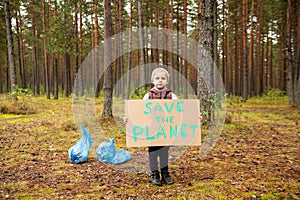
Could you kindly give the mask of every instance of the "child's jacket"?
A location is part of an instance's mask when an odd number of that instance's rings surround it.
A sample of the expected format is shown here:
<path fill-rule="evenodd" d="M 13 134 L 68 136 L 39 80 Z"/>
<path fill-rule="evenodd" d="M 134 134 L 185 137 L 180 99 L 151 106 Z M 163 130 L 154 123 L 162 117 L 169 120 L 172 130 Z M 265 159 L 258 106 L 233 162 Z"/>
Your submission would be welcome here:
<path fill-rule="evenodd" d="M 149 99 L 172 99 L 172 91 L 167 88 L 163 90 L 161 90 L 161 91 L 154 88 L 151 88 L 149 92 Z"/>

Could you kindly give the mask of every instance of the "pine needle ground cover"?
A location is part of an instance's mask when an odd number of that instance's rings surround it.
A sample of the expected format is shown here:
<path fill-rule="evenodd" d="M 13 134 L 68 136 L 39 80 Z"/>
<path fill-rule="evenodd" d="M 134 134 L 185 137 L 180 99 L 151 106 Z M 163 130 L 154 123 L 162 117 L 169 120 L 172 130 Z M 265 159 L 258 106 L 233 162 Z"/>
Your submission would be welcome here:
<path fill-rule="evenodd" d="M 68 156 L 68 150 L 82 135 L 74 123 L 72 113 L 72 99 L 47 100 L 42 97 L 33 97 L 28 103 L 34 112 L 27 113 L 23 112 L 16 114 L 9 112 L 11 104 L 5 96 L 0 97 L 0 106 L 5 107 L 0 115 L 0 199 L 19 199 L 159 199 L 300 199 L 300 162 L 299 158 L 300 136 L 300 112 L 299 108 L 289 106 L 286 97 L 274 97 L 252 98 L 244 104 L 236 97 L 229 98 L 227 106 L 227 119 L 224 125 L 222 134 L 213 150 L 202 160 L 198 159 L 199 147 L 189 148 L 183 156 L 171 165 L 170 171 L 175 181 L 175 185 L 159 187 L 151 186 L 148 180 L 149 176 L 145 173 L 137 174 L 117 170 L 99 162 L 95 156 L 91 155 L 85 164 L 72 164 Z M 125 136 L 123 131 L 105 119 L 107 127 L 103 127 L 103 131 L 108 131 L 120 140 Z M 101 99 L 97 104 L 101 110 Z"/>

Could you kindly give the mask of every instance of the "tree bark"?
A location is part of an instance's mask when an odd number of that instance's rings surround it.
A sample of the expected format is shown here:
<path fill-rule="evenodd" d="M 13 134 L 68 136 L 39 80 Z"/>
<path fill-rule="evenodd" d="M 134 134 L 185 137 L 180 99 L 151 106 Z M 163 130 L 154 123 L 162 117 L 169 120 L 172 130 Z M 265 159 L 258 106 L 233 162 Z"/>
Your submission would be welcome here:
<path fill-rule="evenodd" d="M 248 71 L 247 54 L 247 14 L 248 0 L 243 0 L 242 9 L 242 27 L 243 35 L 242 33 L 243 41 L 243 93 L 242 98 L 243 96 L 243 101 L 247 101 L 249 93 L 248 90 Z"/>
<path fill-rule="evenodd" d="M 16 23 L 16 27 L 18 36 L 17 38 L 18 52 L 18 56 L 19 64 L 18 62 L 19 68 L 18 66 L 19 78 L 19 86 L 25 89 L 26 88 L 25 69 L 24 47 L 23 40 L 23 33 L 22 28 L 23 30 L 22 22 L 22 18 L 20 10 L 20 6 L 18 6 L 18 9 L 16 14 L 17 16 Z"/>
<path fill-rule="evenodd" d="M 31 20 L 32 26 L 32 44 L 31 42 L 32 50 L 32 62 L 33 80 L 33 85 L 32 87 L 34 96 L 35 95 L 40 95 L 40 81 L 39 68 L 37 62 L 37 56 L 36 45 L 37 47 L 36 40 L 36 24 L 35 19 L 36 15 L 34 11 L 32 11 L 32 16 Z M 35 0 L 32 0 L 32 4 L 34 4 L 36 3 Z"/>
<path fill-rule="evenodd" d="M 76 74 L 78 79 L 79 62 L 79 52 L 78 35 L 78 14 L 80 7 L 78 7 L 78 0 L 75 0 L 74 3 L 74 48 L 75 52 L 74 61 L 74 66 L 75 70 L 74 73 L 76 77 Z M 75 93 L 75 97 L 77 97 L 79 93 L 79 87 L 77 83 L 74 89 Z"/>
<path fill-rule="evenodd" d="M 299 33 L 300 28 L 299 25 L 299 21 L 295 21 L 300 19 L 299 18 L 299 11 L 300 7 L 298 2 L 294 0 L 288 0 L 287 15 L 287 35 L 286 39 L 287 45 L 287 58 L 288 68 L 287 87 L 287 91 L 289 99 L 289 104 L 295 106 L 300 106 L 300 99 L 299 101 L 300 93 L 300 79 L 299 54 L 300 54 L 298 49 L 299 45 L 299 41 L 296 41 L 300 38 Z M 296 11 L 292 9 L 296 7 Z"/>
<path fill-rule="evenodd" d="M 16 77 L 15 65 L 14 56 L 14 49 L 12 33 L 12 29 L 10 13 L 9 1 L 8 0 L 4 0 L 4 7 L 5 15 L 6 27 L 7 39 L 8 57 L 9 66 L 10 76 L 10 85 L 11 83 L 10 91 L 11 93 L 15 91 Z M 12 96 L 12 100 L 17 100 L 13 98 Z"/>
<path fill-rule="evenodd" d="M 122 48 L 123 50 L 123 28 L 122 23 L 123 25 L 123 19 L 122 21 L 123 15 L 122 0 L 119 0 L 119 32 L 119 55 L 123 55 Z M 118 79 L 119 81 L 122 76 L 123 72 L 123 56 L 120 56 L 118 60 L 119 64 L 118 65 L 119 75 Z M 119 92 L 123 98 L 125 97 L 124 88 L 124 79 L 121 79 L 121 83 L 119 85 Z"/>
<path fill-rule="evenodd" d="M 131 55 L 132 41 L 132 30 L 133 14 L 132 10 L 133 4 L 132 0 L 130 0 L 130 25 L 129 30 L 128 47 L 128 56 L 127 77 L 126 95 L 125 98 L 128 99 L 129 99 L 130 95 L 131 83 L 131 65 L 132 59 Z"/>
<path fill-rule="evenodd" d="M 211 0 L 201 0 L 199 5 L 200 7 L 198 17 L 199 40 L 198 53 L 198 66 L 197 89 L 197 96 L 200 100 L 201 104 L 201 110 L 208 111 L 211 115 L 211 110 L 209 101 L 210 95 L 208 84 L 211 84 L 211 71 L 212 71 L 211 67 L 213 66 L 209 59 L 212 57 L 213 48 L 212 42 L 212 29 L 211 16 L 212 12 L 211 7 Z"/>
<path fill-rule="evenodd" d="M 254 71 L 254 64 L 253 60 L 254 54 L 254 0 L 252 0 L 251 3 L 251 15 L 250 20 L 251 18 L 250 31 L 250 39 L 249 56 L 249 83 L 248 81 L 249 87 L 248 86 L 249 92 L 250 96 L 253 92 L 254 86 L 254 75 L 253 77 Z"/>
<path fill-rule="evenodd" d="M 47 41 L 45 33 L 46 33 L 46 9 L 45 0 L 42 0 L 42 9 L 43 33 L 44 31 L 43 40 L 43 49 L 44 59 L 45 81 L 45 86 L 46 98 L 49 99 L 50 99 L 50 87 L 49 72 L 48 61 L 47 48 L 46 50 Z"/>
<path fill-rule="evenodd" d="M 184 81 L 183 88 L 184 95 L 183 95 L 186 100 L 188 92 L 187 89 L 188 89 L 187 86 L 188 75 L 187 62 L 187 0 L 184 0 L 184 31 L 184 47 L 183 51 L 184 55 L 183 54 L 184 58 L 183 63 L 184 61 L 183 68 L 183 73 L 184 77 L 186 80 Z"/>
<path fill-rule="evenodd" d="M 296 90 L 295 94 L 296 98 L 295 98 L 296 100 L 295 105 L 300 106 L 300 3 L 298 0 L 297 3 L 297 9 L 296 13 L 297 19 L 297 39 L 296 53 L 296 62 L 295 60 L 296 73 L 295 73 L 297 77 L 296 78 Z"/>
<path fill-rule="evenodd" d="M 112 55 L 112 48 L 111 35 L 112 37 L 111 28 L 112 24 L 111 5 L 111 0 L 104 0 L 104 70 L 105 68 L 104 75 L 104 100 L 102 116 L 106 116 L 111 117 L 113 116 L 112 111 L 112 67 L 111 63 Z"/>
<path fill-rule="evenodd" d="M 240 69 L 240 50 L 239 43 L 238 38 L 239 40 L 239 35 L 238 33 L 240 32 L 239 27 L 238 21 L 239 23 L 238 12 L 239 4 L 237 1 L 235 4 L 234 14 L 235 22 L 235 59 L 234 63 L 235 69 L 235 80 L 234 87 L 235 85 L 234 91 L 234 95 L 241 95 L 241 86 Z"/>
<path fill-rule="evenodd" d="M 140 57 L 140 71 L 141 83 L 142 83 L 146 83 L 146 79 L 145 66 L 145 44 L 144 33 L 143 16 L 142 4 L 142 0 L 138 0 L 138 9 L 139 27 L 139 33 Z M 146 85 L 144 84 L 144 85 L 143 89 L 146 90 Z"/>
<path fill-rule="evenodd" d="M 83 0 L 80 0 L 80 11 L 79 28 L 80 34 L 79 32 L 80 37 L 79 48 L 79 58 L 81 64 L 83 61 L 83 7 L 82 9 Z M 79 84 L 80 90 L 80 95 L 83 96 L 84 96 L 84 82 L 83 67 L 80 68 L 79 76 L 79 80 L 80 86 Z"/>

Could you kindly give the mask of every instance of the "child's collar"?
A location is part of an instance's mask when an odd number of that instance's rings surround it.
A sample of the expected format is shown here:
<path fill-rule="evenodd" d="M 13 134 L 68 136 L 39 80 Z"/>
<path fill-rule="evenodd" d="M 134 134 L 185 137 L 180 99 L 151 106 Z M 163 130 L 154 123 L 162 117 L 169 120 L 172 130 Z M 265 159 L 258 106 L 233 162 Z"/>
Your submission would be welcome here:
<path fill-rule="evenodd" d="M 163 89 L 159 89 L 154 86 L 153 90 L 154 89 L 158 91 L 163 91 L 168 89 L 166 85 Z"/>

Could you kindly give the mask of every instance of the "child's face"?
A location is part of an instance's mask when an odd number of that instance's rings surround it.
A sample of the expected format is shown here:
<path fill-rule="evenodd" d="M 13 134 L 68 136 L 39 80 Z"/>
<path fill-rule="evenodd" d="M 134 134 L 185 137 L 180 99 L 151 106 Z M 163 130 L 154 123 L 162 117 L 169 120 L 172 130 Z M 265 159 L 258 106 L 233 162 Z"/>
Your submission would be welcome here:
<path fill-rule="evenodd" d="M 164 73 L 166 72 L 158 72 L 154 75 L 153 79 L 153 83 L 155 87 L 159 89 L 163 89 L 168 83 L 168 79 L 166 74 Z"/>

